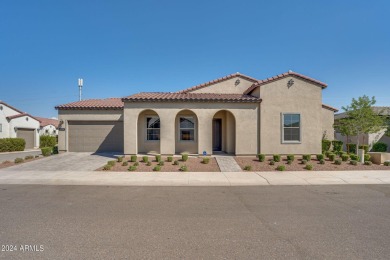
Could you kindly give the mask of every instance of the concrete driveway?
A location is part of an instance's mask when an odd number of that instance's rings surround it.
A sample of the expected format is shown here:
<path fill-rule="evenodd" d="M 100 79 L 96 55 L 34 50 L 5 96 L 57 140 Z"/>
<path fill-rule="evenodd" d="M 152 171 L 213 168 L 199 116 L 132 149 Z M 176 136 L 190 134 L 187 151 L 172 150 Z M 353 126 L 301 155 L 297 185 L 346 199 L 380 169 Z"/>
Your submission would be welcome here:
<path fill-rule="evenodd" d="M 116 157 L 112 154 L 102 154 L 80 153 L 74 153 L 69 152 L 55 155 L 49 157 L 26 163 L 6 168 L 0 171 L 60 171 L 92 171 L 104 165 L 108 160 L 111 160 Z"/>

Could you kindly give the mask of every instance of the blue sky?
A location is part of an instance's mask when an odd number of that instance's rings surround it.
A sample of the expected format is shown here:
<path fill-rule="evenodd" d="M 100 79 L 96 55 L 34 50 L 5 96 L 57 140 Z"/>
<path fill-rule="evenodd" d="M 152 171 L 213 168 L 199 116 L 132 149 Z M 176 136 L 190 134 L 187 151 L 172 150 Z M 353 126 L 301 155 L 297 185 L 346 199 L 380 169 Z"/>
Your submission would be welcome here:
<path fill-rule="evenodd" d="M 77 78 L 84 78 L 83 98 L 120 97 L 143 91 L 175 91 L 233 73 L 238 72 L 261 79 L 292 70 L 328 83 L 329 87 L 323 93 L 324 103 L 337 107 L 349 104 L 352 98 L 366 94 L 377 97 L 377 105 L 390 105 L 390 15 L 390 1 L 228 1 L 117 1 L 39 1 L 1 0 L 0 5 L 0 99 L 33 115 L 51 117 L 57 115 L 54 105 L 78 100 Z"/>

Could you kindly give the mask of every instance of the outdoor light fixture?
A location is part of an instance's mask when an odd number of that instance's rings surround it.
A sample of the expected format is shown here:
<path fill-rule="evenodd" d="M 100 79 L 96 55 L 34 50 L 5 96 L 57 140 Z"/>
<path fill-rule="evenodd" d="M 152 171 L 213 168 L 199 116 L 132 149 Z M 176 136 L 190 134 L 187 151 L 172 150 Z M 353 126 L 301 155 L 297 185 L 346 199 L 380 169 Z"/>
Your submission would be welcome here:
<path fill-rule="evenodd" d="M 294 84 L 294 80 L 292 79 L 290 79 L 287 84 L 288 88 L 289 88 Z"/>
<path fill-rule="evenodd" d="M 240 79 L 237 79 L 235 82 L 235 86 L 239 85 L 240 83 Z"/>
<path fill-rule="evenodd" d="M 27 116 L 26 119 L 27 122 L 29 120 Z"/>
<path fill-rule="evenodd" d="M 16 127 L 14 127 L 14 131 L 17 132 L 18 128 Z"/>
<path fill-rule="evenodd" d="M 3 110 L 3 106 L 1 104 L 0 106 L 0 110 Z"/>

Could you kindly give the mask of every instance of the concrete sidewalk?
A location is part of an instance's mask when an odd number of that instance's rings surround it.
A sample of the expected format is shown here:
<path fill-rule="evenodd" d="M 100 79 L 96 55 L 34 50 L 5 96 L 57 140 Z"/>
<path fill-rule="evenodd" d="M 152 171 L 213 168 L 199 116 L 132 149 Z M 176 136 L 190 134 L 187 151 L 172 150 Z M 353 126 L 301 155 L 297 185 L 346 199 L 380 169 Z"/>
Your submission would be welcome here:
<path fill-rule="evenodd" d="M 355 184 L 390 184 L 390 171 L 360 171 L 306 172 L 209 172 L 205 173 L 199 172 L 177 172 L 179 173 L 157 172 L 142 173 L 136 172 L 112 172 L 90 171 L 17 171 L 4 169 L 0 171 L 0 184 L 31 184 L 54 185 L 104 185 L 127 186 L 224 186 L 289 185 L 314 185 Z"/>

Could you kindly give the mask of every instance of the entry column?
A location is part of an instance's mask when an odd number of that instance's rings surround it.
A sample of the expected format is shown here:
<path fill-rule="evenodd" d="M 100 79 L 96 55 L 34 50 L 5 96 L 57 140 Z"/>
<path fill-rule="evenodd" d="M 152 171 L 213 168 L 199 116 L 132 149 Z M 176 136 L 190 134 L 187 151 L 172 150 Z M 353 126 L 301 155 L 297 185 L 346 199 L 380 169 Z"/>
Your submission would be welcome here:
<path fill-rule="evenodd" d="M 213 120 L 212 115 L 211 115 L 207 113 L 197 113 L 198 119 L 198 154 L 202 154 L 205 150 L 207 154 L 212 154 L 212 118 Z"/>
<path fill-rule="evenodd" d="M 160 117 L 160 153 L 168 155 L 175 154 L 175 118 L 177 111 L 167 110 L 156 110 Z"/>

